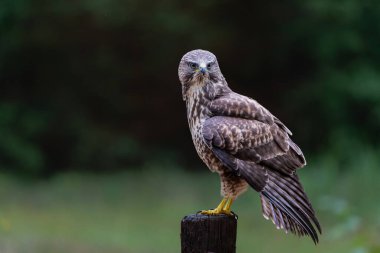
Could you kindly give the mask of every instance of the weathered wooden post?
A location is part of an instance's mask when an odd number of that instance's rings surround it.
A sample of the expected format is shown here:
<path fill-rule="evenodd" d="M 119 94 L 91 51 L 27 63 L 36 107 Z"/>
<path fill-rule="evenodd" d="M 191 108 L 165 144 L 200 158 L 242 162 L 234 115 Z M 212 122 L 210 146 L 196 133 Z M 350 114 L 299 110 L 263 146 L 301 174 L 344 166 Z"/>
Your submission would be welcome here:
<path fill-rule="evenodd" d="M 225 215 L 213 215 L 193 214 L 184 217 L 181 222 L 181 253 L 235 253 L 236 251 L 237 216 Z"/>

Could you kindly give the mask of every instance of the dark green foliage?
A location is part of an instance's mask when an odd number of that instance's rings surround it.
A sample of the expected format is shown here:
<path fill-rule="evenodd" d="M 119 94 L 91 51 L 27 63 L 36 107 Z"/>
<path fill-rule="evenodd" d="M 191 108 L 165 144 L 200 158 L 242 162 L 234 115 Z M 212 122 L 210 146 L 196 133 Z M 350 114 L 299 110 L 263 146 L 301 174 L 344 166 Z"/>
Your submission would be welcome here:
<path fill-rule="evenodd" d="M 23 108 L 17 105 L 7 104 L 4 103 L 0 105 L 0 166 L 4 169 L 12 169 L 16 167 L 20 170 L 26 172 L 30 172 L 35 170 L 44 166 L 44 158 L 41 148 L 36 143 L 44 130 L 46 129 L 46 117 L 37 111 L 32 109 Z"/>
<path fill-rule="evenodd" d="M 308 152 L 341 150 L 351 143 L 371 147 L 379 145 L 380 109 L 380 46 L 380 4 L 376 1 L 347 0 L 338 2 L 329 0 L 252 2 L 244 4 L 231 1 L 167 1 L 131 0 L 124 1 L 2 0 L 0 6 L 0 167 L 9 171 L 48 175 L 58 170 L 76 169 L 104 171 L 118 169 L 140 163 L 148 157 L 157 157 L 157 150 L 176 150 L 192 160 L 195 156 L 189 134 L 177 76 L 177 66 L 181 56 L 188 50 L 198 48 L 209 49 L 218 56 L 222 70 L 234 90 L 257 99 L 289 126 L 295 134 L 295 140 Z M 339 151 L 339 159 L 343 160 L 353 153 Z"/>
<path fill-rule="evenodd" d="M 344 139 L 363 139 L 366 144 L 379 145 L 380 137 L 377 133 L 380 126 L 380 48 L 374 45 L 380 38 L 380 4 L 374 1 L 364 1 L 348 0 L 339 3 L 325 0 L 308 2 L 304 7 L 306 22 L 298 22 L 294 24 L 294 40 L 301 40 L 307 53 L 314 63 L 313 74 L 303 81 L 303 87 L 293 95 L 296 99 L 302 96 L 302 100 L 298 103 L 294 103 L 293 107 L 299 107 L 297 115 L 302 115 L 302 120 L 295 120 L 300 124 L 307 121 L 305 132 L 317 134 L 308 136 L 308 142 L 323 145 L 334 142 L 338 142 Z M 312 112 L 305 116 L 305 107 Z M 348 146 L 342 144 L 341 149 Z"/>

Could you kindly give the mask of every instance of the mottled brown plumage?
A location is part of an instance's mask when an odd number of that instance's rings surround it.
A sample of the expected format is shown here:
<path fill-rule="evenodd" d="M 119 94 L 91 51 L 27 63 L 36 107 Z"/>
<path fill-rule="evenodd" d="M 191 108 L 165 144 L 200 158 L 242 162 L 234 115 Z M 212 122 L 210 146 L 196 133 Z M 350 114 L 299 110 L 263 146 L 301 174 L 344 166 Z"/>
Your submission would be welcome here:
<path fill-rule="evenodd" d="M 253 99 L 233 92 L 228 86 L 220 70 L 216 58 L 212 53 L 202 50 L 194 50 L 184 55 L 179 66 L 179 76 L 182 86 L 182 94 L 186 104 L 188 121 L 192 137 L 197 153 L 210 170 L 219 174 L 221 179 L 221 193 L 223 197 L 234 200 L 250 186 L 260 193 L 263 214 L 266 219 L 271 219 L 277 227 L 300 235 L 309 235 L 315 243 L 319 241 L 315 227 L 321 232 L 320 226 L 313 209 L 299 181 L 296 170 L 304 166 L 306 162 L 301 150 L 290 138 L 291 133 L 289 129 L 266 109 Z"/>

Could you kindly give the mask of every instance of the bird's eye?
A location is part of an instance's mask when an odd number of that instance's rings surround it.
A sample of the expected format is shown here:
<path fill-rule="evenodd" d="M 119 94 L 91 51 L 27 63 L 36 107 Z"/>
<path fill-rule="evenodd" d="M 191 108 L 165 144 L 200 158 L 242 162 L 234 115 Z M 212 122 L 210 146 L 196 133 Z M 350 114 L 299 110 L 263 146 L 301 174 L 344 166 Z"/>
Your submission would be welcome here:
<path fill-rule="evenodd" d="M 197 68 L 197 64 L 193 62 L 189 63 L 189 65 L 192 69 L 196 69 Z"/>
<path fill-rule="evenodd" d="M 207 65 L 207 69 L 210 70 L 212 65 L 213 64 L 209 63 Z"/>

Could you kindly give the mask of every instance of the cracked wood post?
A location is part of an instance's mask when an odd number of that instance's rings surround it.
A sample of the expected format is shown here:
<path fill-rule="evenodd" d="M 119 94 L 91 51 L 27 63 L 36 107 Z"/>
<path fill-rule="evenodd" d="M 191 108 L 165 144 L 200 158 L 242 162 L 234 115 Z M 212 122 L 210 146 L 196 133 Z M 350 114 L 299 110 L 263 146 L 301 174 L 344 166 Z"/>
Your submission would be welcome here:
<path fill-rule="evenodd" d="M 184 217 L 181 222 L 181 253 L 188 253 L 235 253 L 236 251 L 237 216 L 219 215 L 209 216 L 211 215 L 193 214 Z"/>

